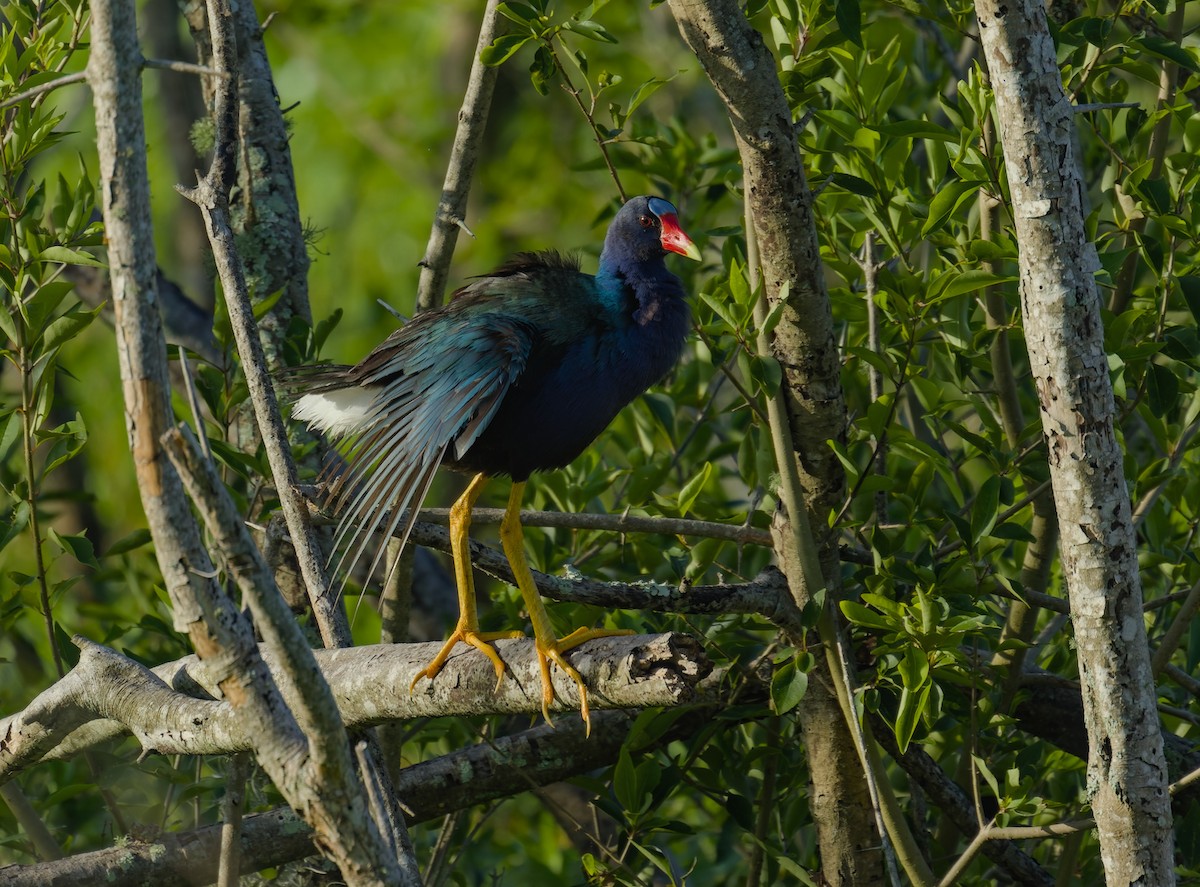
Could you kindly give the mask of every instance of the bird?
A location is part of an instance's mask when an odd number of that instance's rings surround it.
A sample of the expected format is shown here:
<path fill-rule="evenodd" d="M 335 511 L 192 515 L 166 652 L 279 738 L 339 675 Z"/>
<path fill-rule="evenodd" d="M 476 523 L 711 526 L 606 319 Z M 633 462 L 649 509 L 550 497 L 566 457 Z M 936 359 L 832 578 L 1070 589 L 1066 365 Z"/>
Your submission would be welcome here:
<path fill-rule="evenodd" d="M 472 475 L 450 512 L 451 553 L 460 609 L 457 625 L 435 658 L 413 680 L 410 691 L 424 678 L 434 681 L 457 643 L 464 642 L 489 657 L 500 685 L 506 667 L 490 642 L 523 635 L 520 631 L 480 632 L 467 536 L 473 507 L 490 478 L 509 476 L 513 482 L 498 534 L 532 624 L 541 677 L 542 712 L 547 721 L 555 697 L 549 664 L 562 669 L 579 688 L 581 717 L 591 733 L 586 683 L 563 655 L 589 639 L 631 632 L 584 627 L 557 638 L 525 557 L 520 507 L 527 482 L 534 473 L 562 468 L 582 453 L 624 407 L 675 367 L 692 323 L 684 285 L 665 265 L 669 253 L 700 261 L 701 252 L 681 227 L 676 206 L 659 196 L 639 196 L 626 201 L 609 224 L 595 276 L 583 272 L 578 258 L 551 251 L 518 253 L 489 274 L 472 279 L 440 307 L 420 313 L 397 329 L 355 366 L 323 364 L 306 368 L 291 416 L 343 443 L 344 461 L 328 487 L 326 506 L 336 514 L 335 549 L 341 553 L 336 570 L 351 569 L 368 552 L 376 531 L 406 541 L 439 466 Z M 384 548 L 380 545 L 372 563 L 372 573 Z"/>

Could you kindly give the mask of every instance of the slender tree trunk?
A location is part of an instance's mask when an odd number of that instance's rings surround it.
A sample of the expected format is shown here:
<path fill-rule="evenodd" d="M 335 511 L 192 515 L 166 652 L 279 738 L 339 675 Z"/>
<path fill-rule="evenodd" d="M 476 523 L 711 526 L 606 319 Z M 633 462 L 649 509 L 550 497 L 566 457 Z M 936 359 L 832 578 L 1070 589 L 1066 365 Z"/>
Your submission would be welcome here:
<path fill-rule="evenodd" d="M 823 516 L 844 496 L 844 476 L 827 440 L 844 438 L 846 418 L 832 315 L 822 273 L 812 204 L 787 103 L 779 82 L 773 57 L 734 0 L 669 0 L 684 39 L 700 61 L 729 111 L 743 165 L 750 214 L 758 246 L 764 290 L 770 302 L 787 301 L 770 347 L 784 370 L 788 431 L 803 499 L 793 511 L 822 516 L 809 522 L 816 530 L 821 577 L 805 565 L 812 553 L 803 551 L 804 514 L 792 513 L 775 525 L 780 563 L 800 604 L 823 584 L 831 596 L 838 588 L 838 551 Z M 829 884 L 862 887 L 883 882 L 883 867 L 867 780 L 836 689 L 840 676 L 833 674 L 826 659 L 818 659 L 799 717 L 810 764 L 810 807 L 817 827 L 822 873 Z"/>
<path fill-rule="evenodd" d="M 980 31 L 994 90 L 1018 239 L 1022 305 L 1030 362 L 1040 404 L 1060 528 L 1062 565 L 1075 629 L 1089 743 L 1088 782 L 1108 885 L 1173 884 L 1173 843 L 1167 775 L 1143 615 L 1137 549 L 1119 445 L 1114 430 L 1115 405 L 1104 348 L 1099 295 L 1093 275 L 1100 265 L 1084 228 L 1082 188 L 1073 147 L 1073 111 L 1063 89 L 1041 0 L 976 0 Z"/>

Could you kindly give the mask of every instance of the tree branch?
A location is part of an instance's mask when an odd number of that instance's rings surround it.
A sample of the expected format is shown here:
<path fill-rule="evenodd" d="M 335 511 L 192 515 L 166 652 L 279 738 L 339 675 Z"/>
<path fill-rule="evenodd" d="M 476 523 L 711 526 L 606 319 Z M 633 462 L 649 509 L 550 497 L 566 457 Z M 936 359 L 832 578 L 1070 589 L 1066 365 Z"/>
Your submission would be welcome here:
<path fill-rule="evenodd" d="M 1145 623 L 1137 541 L 1123 465 L 1124 457 L 1114 424 L 1116 411 L 1105 346 L 1100 296 L 1095 275 L 1101 265 L 1088 235 L 1074 136 L 1074 115 L 1065 91 L 1043 4 L 1037 0 L 975 0 L 981 41 L 989 69 L 1008 179 L 1019 252 L 1020 292 L 1031 371 L 1037 392 L 1060 531 L 1061 576 L 1069 592 L 1089 739 L 1088 783 L 1106 874 L 1110 883 L 1171 882 L 1174 876 L 1174 846 L 1163 744 Z"/>
<path fill-rule="evenodd" d="M 769 531 L 744 524 L 733 524 L 682 518 L 656 517 L 624 513 L 620 514 L 523 510 L 520 514 L 522 526 L 578 530 L 599 530 L 620 533 L 649 533 L 710 538 L 766 547 L 773 547 L 773 540 Z M 480 507 L 472 510 L 472 525 L 486 525 L 499 524 L 504 514 L 505 509 Z M 423 508 L 418 511 L 418 520 L 449 526 L 450 508 Z M 312 503 L 325 502 L 325 497 L 319 485 L 300 485 L 299 490 Z"/>
<path fill-rule="evenodd" d="M 464 229 L 470 187 L 484 134 L 499 68 L 483 64 L 479 55 L 502 31 L 502 24 L 496 10 L 500 0 L 488 0 L 483 13 L 482 23 L 462 106 L 458 114 L 459 123 L 452 146 L 446 175 L 426 250 L 421 260 L 416 303 L 417 310 L 427 310 L 441 304 L 459 230 Z"/>
<path fill-rule="evenodd" d="M 429 822 L 457 810 L 520 793 L 615 763 L 635 716 L 621 711 L 593 711 L 591 738 L 586 738 L 581 720 L 564 721 L 557 729 L 542 725 L 400 770 L 396 786 L 412 812 L 410 823 Z M 104 884 L 110 887 L 174 887 L 211 883 L 216 875 L 221 826 L 216 825 L 181 833 L 165 833 L 154 841 L 128 841 L 114 847 L 50 863 L 0 868 L 0 879 L 9 887 L 48 887 L 57 883 Z M 243 870 L 252 871 L 313 854 L 312 832 L 290 809 L 282 808 L 244 817 L 241 839 Z M 699 713 L 678 723 L 680 729 L 694 728 L 712 713 Z"/>
<path fill-rule="evenodd" d="M 771 310 L 782 303 L 782 312 L 771 337 L 761 337 L 759 346 L 780 362 L 784 380 L 778 400 L 768 402 L 772 441 L 781 478 L 779 493 L 788 513 L 776 515 L 773 525 L 777 554 L 799 607 L 803 607 L 823 589 L 828 589 L 819 625 L 825 656 L 819 657 L 804 705 L 799 710 L 814 785 L 810 794 L 822 857 L 822 875 L 836 887 L 864 887 L 885 881 L 872 804 L 851 730 L 855 716 L 838 657 L 841 646 L 832 609 L 841 580 L 835 530 L 826 520 L 844 498 L 844 474 L 828 441 L 845 440 L 846 416 L 832 311 L 824 279 L 813 206 L 789 105 L 776 72 L 776 60 L 735 0 L 669 0 L 683 38 L 699 60 L 729 113 L 744 173 L 748 245 L 752 234 L 759 255 L 748 265 L 761 268 L 762 290 Z M 760 324 L 765 312 L 755 309 Z"/>
<path fill-rule="evenodd" d="M 203 617 L 198 598 L 216 594 L 211 568 L 179 479 L 158 447 L 158 439 L 171 422 L 166 352 L 156 295 L 156 265 L 150 214 L 149 187 L 146 165 L 134 4 L 129 0 L 97 0 L 93 4 L 92 39 L 87 74 L 94 95 L 101 188 L 127 427 L 143 507 L 166 588 L 172 602 L 175 627 L 184 633 Z"/>
<path fill-rule="evenodd" d="M 654 582 L 636 583 L 605 582 L 587 578 L 565 578 L 532 571 L 539 593 L 554 600 L 618 609 L 644 609 L 661 612 L 724 614 L 733 613 L 758 614 L 768 619 L 785 631 L 803 634 L 804 626 L 784 576 L 772 566 L 750 582 L 734 585 L 686 586 L 672 587 Z M 471 560 L 475 568 L 507 584 L 514 584 L 514 578 L 507 560 L 500 552 L 475 541 L 470 541 Z M 417 522 L 410 535 L 410 542 L 449 553 L 449 532 L 443 527 Z"/>
<path fill-rule="evenodd" d="M 68 675 L 39 695 L 21 712 L 0 720 L 0 784 L 43 760 L 67 757 L 103 741 L 131 732 L 145 751 L 166 754 L 223 754 L 252 749 L 263 741 L 261 728 L 240 718 L 228 699 L 215 702 L 210 675 L 196 657 L 187 657 L 150 670 L 102 646 L 77 638 L 84 655 Z M 341 719 L 353 730 L 385 722 L 423 717 L 535 714 L 541 711 L 540 672 L 533 640 L 498 640 L 496 647 L 509 669 L 498 687 L 490 661 L 463 645 L 449 659 L 437 680 L 423 683 L 415 694 L 407 689 L 442 644 L 379 645 L 314 651 L 322 680 L 328 684 Z M 673 633 L 596 639 L 571 652 L 571 662 L 581 673 L 599 709 L 638 709 L 656 706 L 677 706 L 694 700 L 712 667 L 697 641 L 687 635 Z M 556 712 L 578 713 L 577 687 L 569 678 L 555 670 Z M 279 677 L 279 690 L 290 705 L 300 693 L 271 650 L 264 649 L 261 656 Z"/>
<path fill-rule="evenodd" d="M 355 771 L 347 739 L 311 655 L 273 582 L 262 584 L 261 575 L 269 573 L 245 535 L 236 510 L 222 525 L 209 527 L 240 559 L 231 557 L 231 567 L 250 566 L 237 572 L 260 620 L 259 629 L 286 660 L 286 671 L 303 689 L 291 699 L 309 744 L 300 769 L 271 769 L 268 759 L 262 762 L 282 793 L 313 827 L 321 845 L 349 885 L 420 884 L 415 862 L 406 859 L 403 866 L 383 838 L 385 822 L 376 823 L 367 811 L 363 786 Z M 207 14 L 214 67 L 232 76 L 215 79 L 213 98 L 215 139 L 212 165 L 193 190 L 183 192 L 201 207 L 255 414 L 313 608 L 327 647 L 350 643 L 345 614 L 336 598 L 328 594 L 320 550 L 303 504 L 295 490 L 297 471 L 267 372 L 265 357 L 229 219 L 229 196 L 236 174 L 239 65 L 230 0 L 207 0 Z M 213 504 L 228 496 L 214 475 L 197 484 L 195 480 L 209 465 L 191 448 L 178 447 L 181 436 L 173 438 L 178 465 L 191 457 L 192 491 L 214 516 L 223 509 Z"/>
<path fill-rule="evenodd" d="M 964 790 L 948 776 L 929 755 L 912 743 L 904 754 L 900 754 L 891 730 L 881 720 L 875 719 L 872 726 L 876 740 L 884 749 L 919 785 L 963 835 L 973 837 L 979 830 L 973 804 Z M 983 853 L 1017 883 L 1029 887 L 1054 887 L 1054 878 L 1012 841 L 988 841 L 983 848 Z"/>

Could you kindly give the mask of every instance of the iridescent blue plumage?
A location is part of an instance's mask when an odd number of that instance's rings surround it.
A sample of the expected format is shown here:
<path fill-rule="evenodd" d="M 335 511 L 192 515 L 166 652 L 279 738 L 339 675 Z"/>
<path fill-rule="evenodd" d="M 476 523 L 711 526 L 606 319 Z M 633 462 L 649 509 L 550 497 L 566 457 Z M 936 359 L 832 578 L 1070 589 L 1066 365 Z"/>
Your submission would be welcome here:
<path fill-rule="evenodd" d="M 660 198 L 639 196 L 625 204 L 611 223 L 595 277 L 582 273 L 577 262 L 554 253 L 523 254 L 459 290 L 445 307 L 416 316 L 354 367 L 314 367 L 306 377 L 310 392 L 298 401 L 292 415 L 335 435 L 351 437 L 345 470 L 332 487 L 331 500 L 341 516 L 338 533 L 344 566 L 352 566 L 367 550 L 374 531 L 407 534 L 439 464 L 484 476 L 508 475 L 515 481 L 510 510 L 532 472 L 562 467 L 578 456 L 629 402 L 663 377 L 678 360 L 691 321 L 681 281 L 665 267 L 667 251 L 698 259 L 698 251 L 679 227 L 674 206 Z M 479 636 L 465 585 L 470 571 L 457 570 L 463 614 L 455 637 Z M 464 539 L 471 505 L 481 485 L 479 477 L 466 497 L 459 533 Z M 506 549 L 511 563 L 518 555 L 519 529 L 510 531 Z M 531 612 L 541 654 L 545 629 Z M 573 673 L 554 649 L 550 658 Z M 503 666 L 489 649 L 499 674 Z"/>

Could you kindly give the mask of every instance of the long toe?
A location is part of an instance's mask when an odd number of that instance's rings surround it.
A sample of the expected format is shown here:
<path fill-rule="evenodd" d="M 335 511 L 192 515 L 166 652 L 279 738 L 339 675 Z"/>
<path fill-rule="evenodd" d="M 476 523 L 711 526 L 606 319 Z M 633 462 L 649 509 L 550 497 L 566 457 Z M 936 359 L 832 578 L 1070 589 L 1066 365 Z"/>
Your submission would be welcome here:
<path fill-rule="evenodd" d="M 588 689 L 581 675 L 565 658 L 563 654 L 594 638 L 632 635 L 633 631 L 613 629 L 595 629 L 582 627 L 561 638 L 545 643 L 540 639 L 537 640 L 537 650 L 542 680 L 542 702 L 543 714 L 547 722 L 552 725 L 549 710 L 556 696 L 553 686 L 549 663 L 553 662 L 577 685 L 579 695 L 581 716 L 585 724 L 585 734 L 590 736 L 590 713 Z"/>
<path fill-rule="evenodd" d="M 410 686 L 410 694 L 423 676 L 432 681 L 443 668 L 455 645 L 460 641 L 473 647 L 486 655 L 491 662 L 497 677 L 496 689 L 498 689 L 503 679 L 506 667 L 492 643 L 495 640 L 521 637 L 522 633 L 518 631 L 480 632 L 473 628 L 459 625 L 447 640 L 432 661 L 415 676 Z"/>

